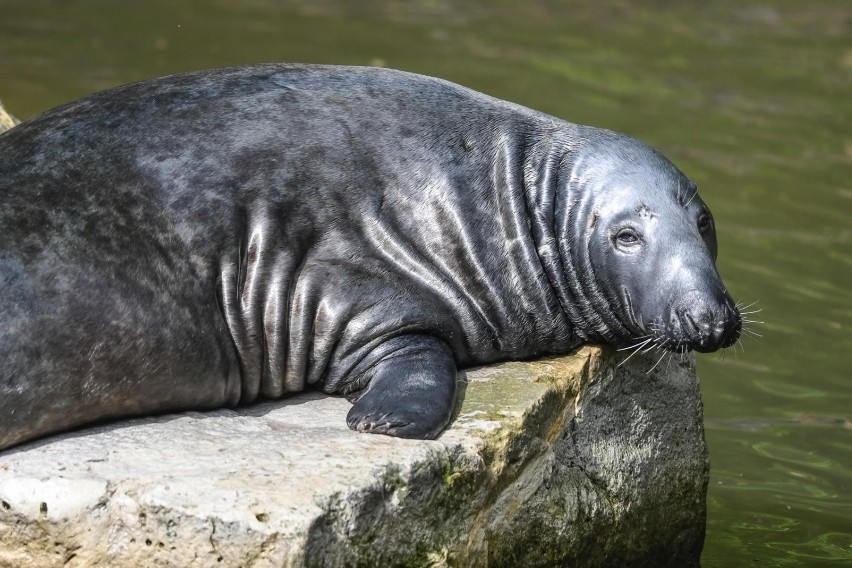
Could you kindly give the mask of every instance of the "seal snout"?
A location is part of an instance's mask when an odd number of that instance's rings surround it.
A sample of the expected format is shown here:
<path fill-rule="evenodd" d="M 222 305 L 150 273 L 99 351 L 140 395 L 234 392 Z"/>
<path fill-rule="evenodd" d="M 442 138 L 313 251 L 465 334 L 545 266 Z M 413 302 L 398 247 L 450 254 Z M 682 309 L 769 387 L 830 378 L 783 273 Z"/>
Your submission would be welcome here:
<path fill-rule="evenodd" d="M 742 323 L 740 315 L 728 298 L 720 302 L 706 300 L 699 295 L 691 295 L 680 306 L 673 309 L 669 320 L 671 333 L 681 346 L 703 353 L 710 352 L 733 345 L 739 339 Z"/>

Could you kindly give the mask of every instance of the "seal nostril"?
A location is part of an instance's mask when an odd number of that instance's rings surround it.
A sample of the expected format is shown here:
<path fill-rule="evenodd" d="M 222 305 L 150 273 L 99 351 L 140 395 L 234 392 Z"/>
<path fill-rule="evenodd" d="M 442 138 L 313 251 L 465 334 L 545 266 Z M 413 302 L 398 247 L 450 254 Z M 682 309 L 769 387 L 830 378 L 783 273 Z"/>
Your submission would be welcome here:
<path fill-rule="evenodd" d="M 687 311 L 684 311 L 681 316 L 683 328 L 689 333 L 693 334 L 697 334 L 699 332 L 699 328 L 691 314 Z"/>

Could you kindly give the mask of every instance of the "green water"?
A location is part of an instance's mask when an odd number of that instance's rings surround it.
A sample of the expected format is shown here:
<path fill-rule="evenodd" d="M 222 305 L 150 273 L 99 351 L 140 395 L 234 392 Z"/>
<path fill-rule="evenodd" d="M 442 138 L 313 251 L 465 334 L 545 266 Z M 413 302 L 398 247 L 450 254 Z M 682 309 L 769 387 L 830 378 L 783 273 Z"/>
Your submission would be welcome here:
<path fill-rule="evenodd" d="M 185 70 L 261 61 L 287 61 L 384 65 L 442 77 L 570 120 L 626 132 L 657 146 L 698 182 L 719 223 L 721 271 L 734 296 L 763 310 L 752 329 L 763 337 L 743 340 L 742 349 L 699 358 L 712 467 L 704 566 L 852 566 L 852 291 L 852 2 L 846 0 L 752 2 L 687 0 L 632 3 L 610 0 L 582 4 L 551 1 L 457 2 L 438 0 L 377 2 L 169 1 L 0 1 L 0 99 L 21 119 L 92 91 L 135 80 Z"/>

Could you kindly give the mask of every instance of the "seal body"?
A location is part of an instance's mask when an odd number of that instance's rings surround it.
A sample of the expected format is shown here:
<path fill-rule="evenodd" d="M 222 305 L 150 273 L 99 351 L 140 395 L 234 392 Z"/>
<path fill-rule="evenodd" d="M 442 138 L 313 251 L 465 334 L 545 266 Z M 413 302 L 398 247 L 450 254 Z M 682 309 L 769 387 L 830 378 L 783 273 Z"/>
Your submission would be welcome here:
<path fill-rule="evenodd" d="M 411 437 L 435 437 L 447 423 L 454 403 L 456 368 L 567 351 L 584 341 L 621 343 L 656 334 L 672 349 L 715 349 L 735 341 L 740 320 L 716 273 L 712 222 L 692 183 L 657 152 L 623 135 L 576 125 L 433 78 L 382 69 L 286 65 L 261 65 L 171 76 L 101 92 L 26 121 L 0 138 L 0 448 L 96 420 L 168 411 L 233 406 L 314 387 L 355 402 L 347 422 L 355 429 Z M 641 242 L 638 247 L 621 239 L 626 218 Z M 669 279 L 664 287 L 653 281 L 652 263 Z"/>

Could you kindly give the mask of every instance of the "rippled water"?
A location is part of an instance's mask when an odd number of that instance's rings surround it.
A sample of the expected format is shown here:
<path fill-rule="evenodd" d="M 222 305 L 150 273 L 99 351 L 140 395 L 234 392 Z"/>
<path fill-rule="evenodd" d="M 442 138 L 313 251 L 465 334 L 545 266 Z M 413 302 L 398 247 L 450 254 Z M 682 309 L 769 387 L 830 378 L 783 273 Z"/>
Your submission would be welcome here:
<path fill-rule="evenodd" d="M 443 77 L 569 120 L 624 131 L 660 148 L 697 182 L 717 219 L 720 236 L 720 269 L 734 295 L 762 310 L 751 329 L 763 337 L 743 340 L 742 349 L 699 358 L 712 467 L 704 566 L 833 566 L 852 563 L 852 402 L 850 391 L 852 343 L 852 4 L 847 0 L 781 0 L 766 2 L 658 0 L 641 9 L 628 2 L 486 1 L 456 2 L 437 0 L 376 2 L 166 1 L 137 2 L 0 0 L 0 98 L 22 119 L 73 98 L 120 83 L 183 70 L 261 61 L 288 61 L 384 65 Z"/>

